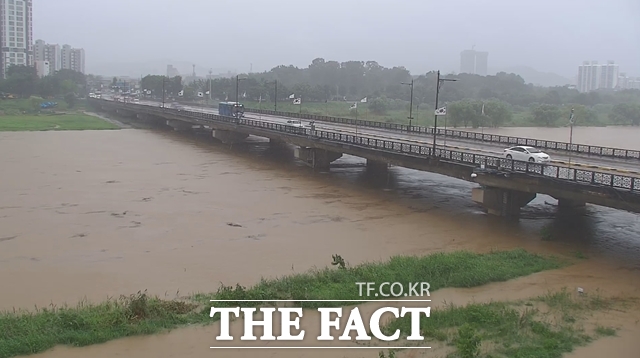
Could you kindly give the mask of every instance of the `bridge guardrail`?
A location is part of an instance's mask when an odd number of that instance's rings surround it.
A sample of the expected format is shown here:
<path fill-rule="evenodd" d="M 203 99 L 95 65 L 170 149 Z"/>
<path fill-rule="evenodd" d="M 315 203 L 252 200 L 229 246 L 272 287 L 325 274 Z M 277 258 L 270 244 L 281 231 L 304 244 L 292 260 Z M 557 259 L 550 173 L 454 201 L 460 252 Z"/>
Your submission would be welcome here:
<path fill-rule="evenodd" d="M 588 145 L 529 138 L 479 133 L 459 130 L 445 129 L 441 128 L 437 130 L 437 136 L 445 136 L 450 138 L 487 143 L 503 144 L 507 146 L 523 145 L 552 150 L 575 153 L 630 160 L 636 160 L 640 161 L 640 150 L 634 150 Z M 338 117 L 275 111 L 262 109 L 252 109 L 247 108 L 245 111 L 251 113 L 257 113 L 282 117 L 288 117 L 300 119 L 312 120 L 389 130 L 415 133 L 429 135 L 433 135 L 433 127 L 411 126 L 399 124 Z"/>
<path fill-rule="evenodd" d="M 315 130 L 275 123 L 243 118 L 239 119 L 207 113 L 150 106 L 135 104 L 136 108 L 145 108 L 151 112 L 171 114 L 178 116 L 191 117 L 206 121 L 231 123 L 292 134 L 323 139 L 330 141 L 355 145 L 363 147 L 427 158 L 434 156 L 449 161 L 464 164 L 469 164 L 484 168 L 515 172 L 520 172 L 580 183 L 610 187 L 616 189 L 622 189 L 640 193 L 640 178 L 624 175 L 600 172 L 592 170 L 579 169 L 547 164 L 543 164 L 511 160 L 499 157 L 437 148 L 434 153 L 432 146 L 411 144 L 388 140 L 371 138 L 336 132 Z M 110 102 L 115 105 L 132 108 L 131 104 L 116 103 Z"/>

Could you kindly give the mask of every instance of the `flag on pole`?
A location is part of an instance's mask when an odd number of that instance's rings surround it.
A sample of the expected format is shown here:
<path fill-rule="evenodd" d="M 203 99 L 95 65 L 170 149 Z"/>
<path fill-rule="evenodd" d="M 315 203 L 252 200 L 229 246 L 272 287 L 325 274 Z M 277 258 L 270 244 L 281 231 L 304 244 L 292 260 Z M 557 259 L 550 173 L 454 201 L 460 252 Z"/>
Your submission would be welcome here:
<path fill-rule="evenodd" d="M 435 111 L 435 115 L 438 116 L 446 115 L 446 106 L 440 108 Z"/>
<path fill-rule="evenodd" d="M 349 108 L 352 109 L 357 109 L 357 103 L 353 103 L 353 105 Z"/>
<path fill-rule="evenodd" d="M 366 103 L 367 103 L 367 97 L 365 97 L 359 102 Z"/>
<path fill-rule="evenodd" d="M 204 94 L 202 92 L 198 92 L 198 97 L 203 97 Z"/>
<path fill-rule="evenodd" d="M 246 91 L 245 91 L 242 96 L 243 98 L 247 98 L 245 97 L 247 96 Z"/>
<path fill-rule="evenodd" d="M 182 89 L 179 93 L 178 91 L 178 96 L 183 96 L 184 92 Z"/>
<path fill-rule="evenodd" d="M 481 115 L 483 115 L 484 117 L 485 113 L 485 107 L 484 103 L 483 103 L 481 111 Z"/>
<path fill-rule="evenodd" d="M 294 98 L 293 104 L 296 105 L 301 105 L 301 98 L 296 98 L 295 100 Z"/>
<path fill-rule="evenodd" d="M 289 99 L 294 99 L 295 98 L 295 94 L 291 94 L 289 97 Z"/>
<path fill-rule="evenodd" d="M 574 110 L 572 107 L 570 117 L 570 121 L 569 121 L 572 126 L 574 123 Z"/>

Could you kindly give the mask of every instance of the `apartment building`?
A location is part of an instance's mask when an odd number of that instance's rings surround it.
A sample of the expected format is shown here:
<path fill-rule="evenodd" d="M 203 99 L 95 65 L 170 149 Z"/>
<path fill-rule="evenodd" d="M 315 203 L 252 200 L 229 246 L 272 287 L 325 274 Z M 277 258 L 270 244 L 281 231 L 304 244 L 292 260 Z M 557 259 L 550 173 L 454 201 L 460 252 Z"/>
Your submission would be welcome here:
<path fill-rule="evenodd" d="M 35 61 L 49 61 L 50 67 L 52 73 L 61 69 L 62 68 L 61 59 L 61 47 L 57 44 L 48 44 L 41 40 L 36 40 L 34 47 L 34 55 Z"/>
<path fill-rule="evenodd" d="M 487 76 L 488 66 L 488 52 L 483 52 L 472 50 L 463 50 L 460 55 L 460 73 L 464 73 L 475 74 L 483 76 Z"/>
<path fill-rule="evenodd" d="M 7 69 L 12 65 L 19 65 L 34 66 L 33 39 L 32 14 L 33 0 L 0 0 L 0 39 L 1 43 L 0 52 L 0 74 L 2 78 L 6 78 Z"/>
<path fill-rule="evenodd" d="M 80 48 L 76 49 L 67 44 L 60 46 L 57 44 L 48 44 L 42 40 L 36 40 L 34 47 L 34 53 L 35 61 L 49 61 L 50 74 L 63 69 L 68 69 L 83 73 L 85 73 L 85 50 Z"/>
<path fill-rule="evenodd" d="M 605 64 L 600 64 L 596 61 L 585 61 L 578 68 L 577 87 L 580 92 L 588 92 L 600 89 L 607 89 L 611 90 L 619 88 L 618 82 L 619 80 L 619 65 L 613 61 L 609 61 Z"/>

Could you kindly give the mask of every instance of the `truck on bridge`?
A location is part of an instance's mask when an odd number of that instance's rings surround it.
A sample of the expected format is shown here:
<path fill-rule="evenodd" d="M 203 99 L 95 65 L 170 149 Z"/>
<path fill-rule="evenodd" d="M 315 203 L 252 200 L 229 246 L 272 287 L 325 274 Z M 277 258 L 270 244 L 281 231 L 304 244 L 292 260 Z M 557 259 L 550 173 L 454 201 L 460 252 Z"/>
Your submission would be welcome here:
<path fill-rule="evenodd" d="M 218 107 L 219 115 L 224 116 L 238 118 L 242 118 L 244 114 L 244 105 L 238 102 L 220 102 Z"/>

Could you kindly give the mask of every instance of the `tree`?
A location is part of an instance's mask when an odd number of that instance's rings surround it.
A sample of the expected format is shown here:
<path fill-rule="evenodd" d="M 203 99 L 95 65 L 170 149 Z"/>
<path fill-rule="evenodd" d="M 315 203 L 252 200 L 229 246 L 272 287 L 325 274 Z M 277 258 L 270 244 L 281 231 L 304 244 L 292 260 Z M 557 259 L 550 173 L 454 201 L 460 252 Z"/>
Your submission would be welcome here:
<path fill-rule="evenodd" d="M 553 105 L 545 104 L 541 104 L 534 107 L 532 111 L 533 117 L 536 124 L 549 127 L 555 125 L 559 118 L 561 113 L 558 107 Z"/>
<path fill-rule="evenodd" d="M 478 127 L 481 121 L 480 112 L 477 108 L 477 103 L 473 101 L 469 100 L 463 100 L 451 103 L 447 105 L 447 115 L 450 116 L 451 122 L 454 127 L 463 126 L 467 127 L 470 123 L 474 127 Z"/>
<path fill-rule="evenodd" d="M 640 105 L 633 103 L 622 103 L 613 107 L 612 111 L 610 112 L 609 117 L 611 121 L 618 124 L 633 125 L 640 125 Z"/>
<path fill-rule="evenodd" d="M 39 79 L 35 67 L 30 67 L 22 65 L 11 65 L 7 71 L 7 79 L 3 81 L 3 91 L 13 93 L 19 95 L 20 97 L 27 98 L 36 93 L 38 81 Z"/>
<path fill-rule="evenodd" d="M 485 103 L 485 108 L 484 112 L 487 119 L 484 124 L 495 128 L 505 124 L 511 121 L 512 117 L 512 113 L 509 109 L 504 102 L 493 100 Z"/>
<path fill-rule="evenodd" d="M 70 92 L 66 94 L 64 98 L 68 106 L 68 108 L 72 108 L 75 107 L 76 103 L 76 97 L 74 93 L 72 92 Z"/>

